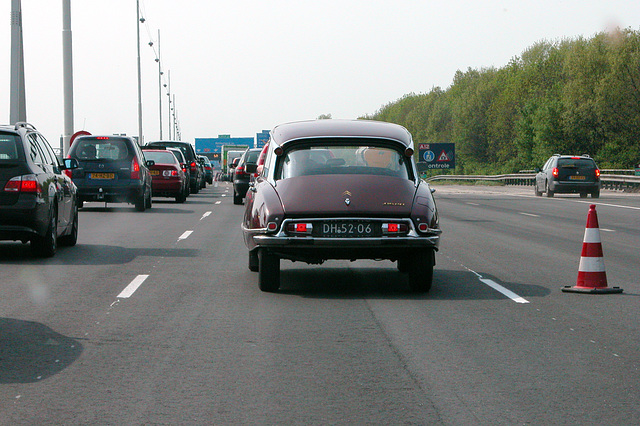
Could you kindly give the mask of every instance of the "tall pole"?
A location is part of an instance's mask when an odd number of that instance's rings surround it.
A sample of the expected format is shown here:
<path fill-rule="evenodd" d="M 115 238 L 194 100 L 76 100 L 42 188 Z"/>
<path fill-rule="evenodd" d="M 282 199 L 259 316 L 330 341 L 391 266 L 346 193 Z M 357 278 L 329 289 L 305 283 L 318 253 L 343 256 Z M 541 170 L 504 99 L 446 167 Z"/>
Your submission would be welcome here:
<path fill-rule="evenodd" d="M 26 115 L 26 104 L 23 47 L 22 22 L 21 0 L 12 0 L 11 7 L 11 60 L 10 99 L 10 123 L 23 122 L 27 120 Z"/>
<path fill-rule="evenodd" d="M 139 0 L 136 0 L 137 32 L 137 51 L 138 91 L 138 134 L 139 132 L 138 141 L 138 145 L 143 145 L 142 114 L 142 100 L 141 77 L 141 72 L 140 49 L 140 22 L 141 24 L 140 15 Z"/>
<path fill-rule="evenodd" d="M 73 85 L 72 48 L 71 13 L 70 0 L 63 0 L 63 80 L 64 102 L 64 128 L 61 151 L 65 158 L 68 151 L 70 139 L 74 132 Z"/>
<path fill-rule="evenodd" d="M 168 98 L 168 106 L 169 110 L 168 121 L 168 139 L 172 141 L 171 130 L 171 113 L 172 109 L 171 96 L 171 87 L 170 70 L 168 70 L 168 90 L 167 94 Z"/>
<path fill-rule="evenodd" d="M 160 30 L 158 30 L 158 56 L 155 60 L 158 62 L 159 94 L 159 132 L 160 132 L 159 136 L 160 140 L 163 140 L 162 125 L 162 71 L 161 64 L 160 41 Z"/>

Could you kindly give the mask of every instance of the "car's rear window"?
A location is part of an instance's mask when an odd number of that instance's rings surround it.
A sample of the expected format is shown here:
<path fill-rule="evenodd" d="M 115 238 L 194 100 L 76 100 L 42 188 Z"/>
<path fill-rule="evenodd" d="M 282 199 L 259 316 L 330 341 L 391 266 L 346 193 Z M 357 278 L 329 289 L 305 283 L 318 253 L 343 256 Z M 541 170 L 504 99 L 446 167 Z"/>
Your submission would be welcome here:
<path fill-rule="evenodd" d="M 175 164 L 177 160 L 176 159 L 174 154 L 170 152 L 163 152 L 145 151 L 144 153 L 145 159 L 154 161 L 157 164 Z"/>
<path fill-rule="evenodd" d="M 178 149 L 182 152 L 185 159 L 189 159 L 189 161 L 193 160 L 193 159 L 190 155 L 190 151 L 187 146 L 183 143 L 169 142 L 152 142 L 146 145 L 149 147 L 169 147 Z"/>
<path fill-rule="evenodd" d="M 298 176 L 328 174 L 384 175 L 408 179 L 408 159 L 399 152 L 391 148 L 378 146 L 346 145 L 331 145 L 329 146 L 306 146 L 290 150 L 284 156 L 279 166 L 277 179 L 285 179 Z"/>
<path fill-rule="evenodd" d="M 248 151 L 245 159 L 245 163 L 257 163 L 258 158 L 262 150 L 258 150 L 252 150 Z"/>
<path fill-rule="evenodd" d="M 7 133 L 0 133 L 0 161 L 5 160 L 19 160 L 23 158 L 22 149 L 19 149 L 19 144 L 21 145 L 20 137 L 18 135 Z"/>
<path fill-rule="evenodd" d="M 127 160 L 131 155 L 126 140 L 115 138 L 102 139 L 84 138 L 79 140 L 73 154 L 80 160 Z"/>
<path fill-rule="evenodd" d="M 595 162 L 591 159 L 585 158 L 558 158 L 558 167 L 571 168 L 588 169 L 592 169 L 596 168 Z"/>

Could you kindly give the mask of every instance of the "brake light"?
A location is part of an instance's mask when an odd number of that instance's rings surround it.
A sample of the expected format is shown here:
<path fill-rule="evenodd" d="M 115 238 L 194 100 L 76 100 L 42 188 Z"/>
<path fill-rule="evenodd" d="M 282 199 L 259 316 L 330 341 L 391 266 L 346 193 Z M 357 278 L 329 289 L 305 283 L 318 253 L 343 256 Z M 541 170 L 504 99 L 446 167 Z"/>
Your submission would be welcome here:
<path fill-rule="evenodd" d="M 407 224 L 403 223 L 383 223 L 382 226 L 382 233 L 385 235 L 393 235 L 406 234 L 408 230 Z"/>
<path fill-rule="evenodd" d="M 559 175 L 559 170 L 556 166 L 552 171 L 552 175 L 557 178 Z"/>
<path fill-rule="evenodd" d="M 595 169 L 595 175 L 596 179 L 599 179 L 600 178 L 600 174 L 601 174 L 599 169 Z"/>
<path fill-rule="evenodd" d="M 307 235 L 311 235 L 312 233 L 313 227 L 312 223 L 288 223 L 287 226 L 287 232 L 291 234 Z"/>
<path fill-rule="evenodd" d="M 192 161 L 190 165 L 191 171 L 196 171 L 197 165 L 195 161 Z"/>
<path fill-rule="evenodd" d="M 174 169 L 170 170 L 163 170 L 163 176 L 167 177 L 178 176 L 178 171 Z"/>
<path fill-rule="evenodd" d="M 236 166 L 235 173 L 237 175 L 245 175 L 248 174 L 244 172 L 244 167 L 242 166 L 238 166 L 237 168 Z"/>
<path fill-rule="evenodd" d="M 139 179 L 140 177 L 140 167 L 138 162 L 137 157 L 134 156 L 132 161 L 131 170 L 131 179 Z"/>
<path fill-rule="evenodd" d="M 22 176 L 17 176 L 9 180 L 4 187 L 4 191 L 9 192 L 18 192 L 33 193 L 42 194 L 42 188 L 37 180 L 35 175 L 24 175 Z"/>
<path fill-rule="evenodd" d="M 108 140 L 111 138 L 103 136 L 99 136 L 95 138 L 98 140 Z"/>

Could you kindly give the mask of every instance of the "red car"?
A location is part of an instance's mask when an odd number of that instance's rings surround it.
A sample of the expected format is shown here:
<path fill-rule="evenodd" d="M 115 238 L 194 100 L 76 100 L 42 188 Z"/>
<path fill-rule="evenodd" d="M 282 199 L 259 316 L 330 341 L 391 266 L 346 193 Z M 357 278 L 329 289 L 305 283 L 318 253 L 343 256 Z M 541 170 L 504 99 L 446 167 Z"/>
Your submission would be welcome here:
<path fill-rule="evenodd" d="M 397 262 L 398 272 L 406 274 L 408 287 L 415 292 L 429 292 L 441 232 L 431 187 L 419 177 L 415 163 L 412 137 L 405 128 L 394 124 L 364 120 L 317 120 L 284 124 L 273 128 L 261 174 L 250 185 L 247 193 L 242 227 L 245 243 L 249 252 L 248 265 L 250 270 L 258 272 L 258 283 L 262 291 L 274 292 L 280 288 L 280 260 L 285 259 L 319 265 L 328 259 L 386 259 Z M 258 165 L 248 164 L 245 170 L 250 173 L 257 171 Z"/>
<path fill-rule="evenodd" d="M 179 203 L 184 203 L 188 194 L 188 181 L 181 165 L 175 155 L 171 152 L 167 150 L 144 149 L 144 155 L 146 159 L 155 162 L 149 167 L 152 178 L 152 192 L 154 197 L 172 197 Z"/>

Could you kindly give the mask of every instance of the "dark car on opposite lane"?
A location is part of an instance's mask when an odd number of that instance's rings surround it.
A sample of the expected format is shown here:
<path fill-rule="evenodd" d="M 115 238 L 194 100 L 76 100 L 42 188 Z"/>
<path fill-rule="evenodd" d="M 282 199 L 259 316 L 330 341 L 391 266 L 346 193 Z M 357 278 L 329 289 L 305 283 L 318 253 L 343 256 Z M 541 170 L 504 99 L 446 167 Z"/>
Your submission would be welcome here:
<path fill-rule="evenodd" d="M 414 161 L 412 136 L 405 128 L 394 124 L 363 120 L 318 120 L 283 124 L 273 129 L 262 172 L 250 187 L 245 200 L 245 211 L 242 226 L 245 243 L 249 251 L 248 264 L 250 270 L 259 272 L 258 283 L 262 291 L 277 291 L 280 286 L 280 259 L 286 259 L 319 265 L 329 259 L 386 259 L 397 262 L 399 271 L 408 275 L 409 288 L 416 292 L 427 292 L 431 287 L 435 257 L 441 232 L 435 203 L 430 186 L 419 178 Z M 253 172 L 258 166 L 249 166 L 248 171 Z"/>
<path fill-rule="evenodd" d="M 547 160 L 542 169 L 536 169 L 535 186 L 535 196 L 541 196 L 543 192 L 548 197 L 552 197 L 557 193 L 579 193 L 583 198 L 590 194 L 592 198 L 598 198 L 600 194 L 600 171 L 595 162 L 589 155 L 576 156 L 555 154 Z"/>
<path fill-rule="evenodd" d="M 252 174 L 246 171 L 246 165 L 256 165 L 261 152 L 263 148 L 248 148 L 241 157 L 233 172 L 233 200 L 234 204 L 239 205 L 241 204 L 247 192 Z"/>
<path fill-rule="evenodd" d="M 78 166 L 76 160 L 70 159 L 60 161 L 47 141 L 30 123 L 17 123 L 11 126 L 0 126 L 0 213 L 0 240 L 31 242 L 31 250 L 37 255 L 48 257 L 55 255 L 58 244 L 72 246 L 76 244 L 78 233 L 78 210 L 77 189 L 73 182 L 64 172 L 69 172 Z"/>
<path fill-rule="evenodd" d="M 153 162 L 147 162 L 141 149 L 133 138 L 125 136 L 97 136 L 92 135 L 77 137 L 69 151 L 69 157 L 78 160 L 79 167 L 73 171 L 72 178 L 78 189 L 78 196 L 81 207 L 84 202 L 97 201 L 108 203 L 127 203 L 134 204 L 137 211 L 144 211 L 152 206 L 152 179 L 148 168 Z"/>

